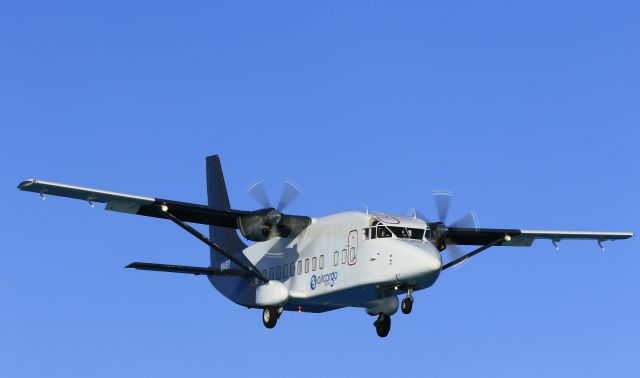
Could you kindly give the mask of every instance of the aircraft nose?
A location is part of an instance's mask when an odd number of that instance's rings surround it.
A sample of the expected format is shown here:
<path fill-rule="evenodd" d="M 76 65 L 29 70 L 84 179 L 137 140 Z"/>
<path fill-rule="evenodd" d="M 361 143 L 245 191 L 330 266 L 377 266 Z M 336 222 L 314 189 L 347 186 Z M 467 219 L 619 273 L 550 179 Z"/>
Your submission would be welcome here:
<path fill-rule="evenodd" d="M 442 266 L 442 262 L 440 254 L 434 246 L 430 244 L 425 244 L 420 246 L 412 245 L 408 245 L 404 248 L 405 252 L 402 258 L 402 268 L 398 278 L 403 281 L 435 281 L 439 275 Z"/>

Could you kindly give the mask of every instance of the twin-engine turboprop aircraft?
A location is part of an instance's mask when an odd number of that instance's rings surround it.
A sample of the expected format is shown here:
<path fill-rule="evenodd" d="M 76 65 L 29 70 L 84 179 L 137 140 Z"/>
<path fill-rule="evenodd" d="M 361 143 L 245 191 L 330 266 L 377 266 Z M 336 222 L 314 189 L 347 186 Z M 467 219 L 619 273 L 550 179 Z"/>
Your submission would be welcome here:
<path fill-rule="evenodd" d="M 630 238 L 633 233 L 619 232 L 544 231 L 478 228 L 470 216 L 458 224 L 444 225 L 449 203 L 446 196 L 437 202 L 440 220 L 432 223 L 420 216 L 396 216 L 358 211 L 339 213 L 317 218 L 281 213 L 288 199 L 296 195 L 290 191 L 276 208 L 270 206 L 260 186 L 251 188 L 264 205 L 263 209 L 255 211 L 231 210 L 218 155 L 206 159 L 208 206 L 87 188 L 32 179 L 19 184 L 18 189 L 46 195 L 61 196 L 106 204 L 106 210 L 169 219 L 209 246 L 211 263 L 206 267 L 198 267 L 135 262 L 126 267 L 135 269 L 206 275 L 215 288 L 229 299 L 242 306 L 263 309 L 263 323 L 268 328 L 273 328 L 283 311 L 323 312 L 349 306 L 364 308 L 369 315 L 377 316 L 374 325 L 379 336 L 384 338 L 389 333 L 392 316 L 400 306 L 403 313 L 410 314 L 413 303 L 413 292 L 431 287 L 435 283 L 442 271 L 465 261 L 472 256 L 493 246 L 531 246 L 535 239 L 550 239 L 554 244 L 563 239 L 595 239 L 601 247 L 604 241 Z M 457 244 L 480 246 L 471 252 L 459 255 L 444 263 L 440 254 L 446 249 L 455 250 Z M 190 226 L 187 222 L 210 225 L 208 238 Z M 238 235 L 236 229 L 247 239 L 256 242 L 248 247 Z M 405 296 L 400 305 L 397 296 L 401 294 Z"/>

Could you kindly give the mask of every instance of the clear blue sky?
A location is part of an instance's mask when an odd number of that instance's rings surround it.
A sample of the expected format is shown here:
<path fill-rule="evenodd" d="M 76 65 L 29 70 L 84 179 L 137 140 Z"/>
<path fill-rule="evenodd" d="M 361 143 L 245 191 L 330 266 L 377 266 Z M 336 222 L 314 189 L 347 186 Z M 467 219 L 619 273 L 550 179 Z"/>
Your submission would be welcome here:
<path fill-rule="evenodd" d="M 201 243 L 168 222 L 93 209 L 83 202 L 51 197 L 44 201 L 15 189 L 20 180 L 32 177 L 192 202 L 205 202 L 204 156 L 220 153 L 233 206 L 243 209 L 257 208 L 243 187 L 261 177 L 275 198 L 285 177 L 294 178 L 306 191 L 290 212 L 315 216 L 364 207 L 403 215 L 413 205 L 433 215 L 431 190 L 445 188 L 456 193 L 451 218 L 475 209 L 483 227 L 506 227 L 638 231 L 640 94 L 639 11 L 636 1 L 304 2 L 158 2 L 42 2 L 4 1 L 0 7 L 0 228 L 2 232 L 0 274 L 0 377 L 95 377 L 276 375 L 387 376 L 413 370 L 413 376 L 455 377 L 638 376 L 640 260 L 639 238 L 609 244 L 603 255 L 593 242 L 563 242 L 559 252 L 541 241 L 529 249 L 495 248 L 480 254 L 462 269 L 445 272 L 433 288 L 418 293 L 412 315 L 395 315 L 390 336 L 380 340 L 363 309 L 348 309 L 322 314 L 286 314 L 272 331 L 262 327 L 259 311 L 243 309 L 225 300 L 201 277 L 124 270 L 132 260 L 205 266 L 209 252 Z"/>

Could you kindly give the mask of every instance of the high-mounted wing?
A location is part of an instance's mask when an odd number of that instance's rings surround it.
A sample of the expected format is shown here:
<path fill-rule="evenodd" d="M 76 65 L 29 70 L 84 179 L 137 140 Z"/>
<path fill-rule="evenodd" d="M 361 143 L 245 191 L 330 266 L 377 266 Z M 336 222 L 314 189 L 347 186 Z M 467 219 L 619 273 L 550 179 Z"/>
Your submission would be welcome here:
<path fill-rule="evenodd" d="M 551 240 L 555 246 L 560 240 L 570 239 L 596 240 L 603 250 L 602 242 L 612 240 L 626 239 L 632 237 L 634 234 L 630 232 L 606 232 L 541 230 L 497 229 L 452 228 L 446 230 L 445 242 L 449 244 L 466 245 L 480 245 L 480 247 L 448 262 L 442 266 L 442 271 L 459 264 L 473 256 L 493 246 L 531 246 L 536 239 L 544 239 Z"/>
<path fill-rule="evenodd" d="M 565 239 L 573 239 L 594 240 L 601 242 L 612 240 L 626 239 L 632 237 L 634 233 L 626 232 L 575 231 L 538 230 L 503 229 L 471 228 L 449 228 L 446 235 L 447 243 L 462 245 L 485 245 L 492 242 L 505 235 L 509 235 L 509 240 L 505 240 L 496 245 L 505 246 L 522 246 L 526 247 L 531 246 L 536 239 L 546 239 L 554 242 L 558 242 Z"/>
<path fill-rule="evenodd" d="M 239 218 L 252 213 L 246 211 L 221 209 L 213 208 L 203 205 L 175 201 L 141 196 L 71 185 L 32 179 L 21 182 L 18 186 L 19 190 L 34 192 L 43 195 L 53 195 L 106 204 L 105 210 L 162 218 L 166 216 L 159 210 L 162 205 L 168 206 L 173 214 L 183 221 L 188 222 L 231 228 L 239 228 Z"/>
<path fill-rule="evenodd" d="M 187 224 L 189 222 L 232 228 L 240 228 L 246 237 L 246 233 L 242 226 L 247 223 L 251 225 L 253 232 L 261 226 L 268 230 L 272 227 L 278 227 L 279 233 L 269 233 L 269 236 L 283 236 L 299 230 L 292 226 L 302 229 L 311 223 L 311 219 L 307 217 L 287 215 L 277 213 L 278 217 L 272 224 L 266 224 L 264 212 L 251 212 L 228 209 L 220 209 L 202 205 L 128 194 L 39 180 L 32 179 L 21 182 L 17 187 L 21 190 L 35 192 L 41 195 L 53 195 L 83 200 L 92 202 L 106 203 L 107 210 L 167 219 L 175 223 L 203 242 L 235 263 L 248 274 L 264 282 L 269 282 L 268 278 L 252 266 L 225 249 Z M 138 265 L 137 269 L 160 270 L 187 273 L 198 271 L 187 267 L 178 268 L 158 265 L 148 265 Z M 284 218 L 287 222 L 283 226 L 278 222 Z M 221 274 L 212 271 L 208 274 Z"/>

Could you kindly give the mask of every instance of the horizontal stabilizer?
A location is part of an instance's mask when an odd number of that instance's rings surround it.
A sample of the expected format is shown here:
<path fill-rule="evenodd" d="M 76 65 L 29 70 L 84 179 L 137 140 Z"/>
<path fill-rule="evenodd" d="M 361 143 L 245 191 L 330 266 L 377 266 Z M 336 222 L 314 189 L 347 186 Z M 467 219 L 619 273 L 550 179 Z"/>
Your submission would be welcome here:
<path fill-rule="evenodd" d="M 134 262 L 125 267 L 128 268 L 132 268 L 140 270 L 157 271 L 201 275 L 235 276 L 248 277 L 252 276 L 248 272 L 234 269 L 227 269 L 223 270 L 211 268 L 176 265 L 150 263 L 140 262 Z"/>

